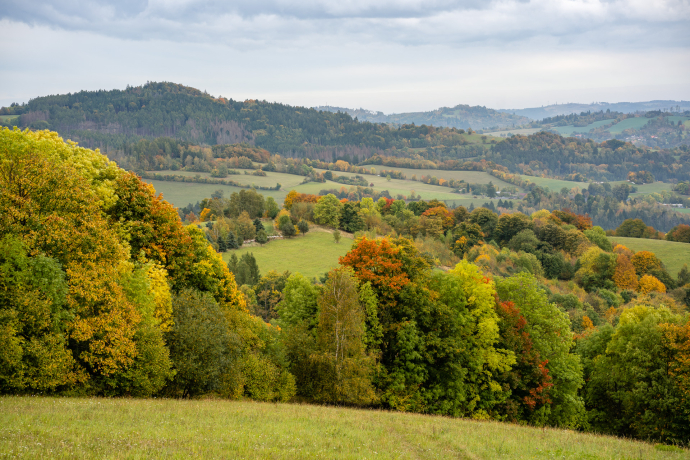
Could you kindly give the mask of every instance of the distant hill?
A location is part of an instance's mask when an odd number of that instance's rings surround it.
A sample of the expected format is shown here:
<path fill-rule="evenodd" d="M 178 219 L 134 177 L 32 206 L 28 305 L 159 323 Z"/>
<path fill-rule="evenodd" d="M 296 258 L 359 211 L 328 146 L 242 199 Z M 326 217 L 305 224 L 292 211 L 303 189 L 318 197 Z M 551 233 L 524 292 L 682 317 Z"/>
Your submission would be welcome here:
<path fill-rule="evenodd" d="M 402 152 L 412 149 L 435 148 L 433 155 L 443 154 L 452 158 L 475 157 L 491 146 L 458 129 L 416 125 L 391 125 L 354 119 L 349 114 L 332 110 L 325 111 L 257 100 L 238 101 L 210 95 L 197 89 L 169 82 L 151 82 L 144 85 L 118 90 L 82 91 L 75 93 L 37 97 L 24 104 L 0 108 L 0 123 L 5 126 L 15 125 L 35 129 L 50 129 L 89 148 L 97 147 L 106 150 L 128 150 L 130 145 L 144 139 L 167 137 L 177 141 L 205 145 L 228 144 L 247 144 L 265 149 L 271 153 L 287 156 L 327 160 L 344 159 L 350 162 L 358 162 L 391 149 Z M 514 116 L 484 109 L 470 108 L 472 113 L 486 112 L 503 119 L 513 119 Z"/>
<path fill-rule="evenodd" d="M 318 110 L 347 113 L 361 121 L 366 121 L 399 125 L 407 124 L 430 125 L 438 127 L 471 128 L 475 129 L 500 128 L 518 126 L 532 121 L 524 116 L 499 111 L 481 106 L 471 106 L 461 104 L 451 108 L 443 107 L 433 111 L 423 112 L 396 113 L 387 115 L 382 112 L 363 109 L 352 109 L 339 107 L 323 106 L 317 107 Z"/>
<path fill-rule="evenodd" d="M 578 103 L 555 104 L 534 108 L 512 109 L 498 109 L 499 112 L 507 113 L 530 118 L 530 119 L 539 120 L 560 115 L 568 115 L 573 113 L 606 111 L 627 113 L 655 111 L 659 110 L 664 111 L 679 111 L 690 110 L 690 101 L 658 100 L 653 101 L 639 102 L 624 102 L 612 103 L 600 102 L 588 104 Z"/>

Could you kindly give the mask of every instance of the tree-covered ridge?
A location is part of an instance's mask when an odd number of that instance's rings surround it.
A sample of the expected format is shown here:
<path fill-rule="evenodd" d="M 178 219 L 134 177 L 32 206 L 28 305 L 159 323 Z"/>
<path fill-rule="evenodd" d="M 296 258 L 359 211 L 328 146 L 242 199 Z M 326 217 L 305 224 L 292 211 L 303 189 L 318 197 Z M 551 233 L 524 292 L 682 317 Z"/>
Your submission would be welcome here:
<path fill-rule="evenodd" d="M 202 145 L 237 144 L 251 145 L 274 154 L 330 161 L 338 159 L 359 163 L 371 158 L 400 158 L 441 168 L 460 169 L 465 161 L 486 159 L 507 167 L 512 172 L 541 174 L 579 180 L 626 180 L 628 172 L 649 171 L 659 180 L 690 180 L 686 148 L 656 151 L 615 140 L 600 143 L 540 133 L 529 136 L 516 136 L 500 141 L 479 136 L 463 129 L 453 128 L 435 127 L 433 116 L 424 124 L 399 123 L 393 126 L 354 119 L 348 114 L 253 100 L 239 101 L 212 96 L 195 89 L 172 83 L 148 83 L 142 86 L 110 91 L 89 91 L 35 98 L 25 105 L 11 107 L 6 110 L 19 114 L 18 125 L 41 129 L 50 128 L 88 147 L 98 147 L 107 152 L 129 156 L 143 137 L 150 141 L 160 137 L 168 137 L 182 143 Z M 601 113 L 579 115 L 577 123 L 610 115 Z M 448 111 L 476 111 L 476 107 L 459 106 Z M 440 116 L 443 120 L 451 113 L 443 111 Z"/>
<path fill-rule="evenodd" d="M 397 113 L 386 115 L 381 112 L 375 112 L 362 109 L 350 109 L 338 107 L 318 107 L 319 110 L 325 110 L 334 112 L 341 111 L 357 118 L 361 121 L 369 121 L 375 123 L 383 123 L 395 125 L 412 124 L 420 125 L 424 124 L 440 127 L 484 129 L 491 128 L 499 128 L 523 125 L 530 122 L 529 118 L 480 106 L 471 106 L 464 104 L 460 104 L 454 107 L 443 107 L 432 111 L 420 112 Z"/>
<path fill-rule="evenodd" d="M 688 149 L 684 148 L 677 151 L 656 151 L 617 140 L 611 140 L 600 143 L 588 139 L 568 138 L 553 133 L 541 132 L 527 136 L 513 136 L 497 144 L 487 153 L 486 158 L 506 167 L 511 171 L 532 175 L 544 175 L 569 178 L 577 175 L 580 179 L 599 180 L 626 180 L 629 172 L 642 170 L 651 172 L 656 180 L 681 179 L 690 176 L 690 167 Z"/>
<path fill-rule="evenodd" d="M 357 152 L 359 157 L 369 156 L 377 150 L 395 147 L 424 147 L 441 143 L 448 144 L 448 134 L 442 142 L 428 139 L 437 130 L 425 127 L 407 127 L 401 130 L 392 129 L 382 124 L 355 121 L 349 114 L 317 111 L 313 109 L 263 101 L 249 100 L 243 102 L 214 97 L 195 89 L 172 83 L 148 83 L 142 86 L 110 91 L 89 91 L 36 98 L 15 111 L 22 112 L 19 122 L 21 126 L 31 126 L 38 129 L 52 128 L 64 136 L 72 137 L 87 145 L 121 149 L 125 143 L 135 141 L 142 137 L 173 137 L 179 140 L 213 145 L 247 142 L 277 153 L 301 156 L 310 153 L 317 155 L 325 149 L 332 158 L 336 147 L 366 147 L 365 152 Z M 462 143 L 461 139 L 455 139 L 454 143 Z"/>

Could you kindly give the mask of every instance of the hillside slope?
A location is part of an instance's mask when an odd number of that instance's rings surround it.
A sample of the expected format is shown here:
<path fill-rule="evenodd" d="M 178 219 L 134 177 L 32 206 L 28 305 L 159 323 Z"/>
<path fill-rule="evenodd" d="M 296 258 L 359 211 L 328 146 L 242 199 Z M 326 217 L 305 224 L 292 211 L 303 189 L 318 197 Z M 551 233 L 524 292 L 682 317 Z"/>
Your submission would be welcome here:
<path fill-rule="evenodd" d="M 584 434 L 563 430 L 534 428 L 495 422 L 486 422 L 411 414 L 304 405 L 222 401 L 215 400 L 96 399 L 18 397 L 0 398 L 0 451 L 13 458 L 169 458 L 320 459 L 523 459 L 546 458 L 571 459 L 689 459 L 690 453 L 672 446 L 659 446 L 617 438 Z"/>
<path fill-rule="evenodd" d="M 690 110 L 690 101 L 660 100 L 636 102 L 626 102 L 612 103 L 600 102 L 588 104 L 584 103 L 553 104 L 539 107 L 516 109 L 500 109 L 499 111 L 531 118 L 536 120 L 540 120 L 544 118 L 583 112 L 588 111 L 596 112 L 610 110 L 625 113 L 630 113 L 640 111 L 666 110 L 670 108 L 684 110 Z"/>
<path fill-rule="evenodd" d="M 357 118 L 361 121 L 368 121 L 378 123 L 387 123 L 399 125 L 403 124 L 430 125 L 438 127 L 452 127 L 466 129 L 470 128 L 477 129 L 510 127 L 528 123 L 532 120 L 524 116 L 499 111 L 481 106 L 472 106 L 461 104 L 454 107 L 443 107 L 432 111 L 420 112 L 397 113 L 386 115 L 382 112 L 375 112 L 363 109 L 352 109 L 337 107 L 318 107 L 319 110 L 325 110 L 334 112 L 341 111 Z"/>

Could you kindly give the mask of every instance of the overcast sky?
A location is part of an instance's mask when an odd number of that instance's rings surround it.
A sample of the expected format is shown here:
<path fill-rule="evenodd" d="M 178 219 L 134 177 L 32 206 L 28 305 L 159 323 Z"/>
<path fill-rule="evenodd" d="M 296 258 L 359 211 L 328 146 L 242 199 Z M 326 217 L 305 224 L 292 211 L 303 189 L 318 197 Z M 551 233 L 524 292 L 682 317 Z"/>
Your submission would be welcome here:
<path fill-rule="evenodd" d="M 307 106 L 328 105 L 396 112 L 426 110 L 463 103 L 498 108 L 525 108 L 559 102 L 636 101 L 659 99 L 690 100 L 690 0 L 464 0 L 376 0 L 237 0 L 233 1 L 171 0 L 0 0 L 0 105 L 27 101 L 32 97 L 83 90 L 112 89 L 154 81 L 173 81 L 237 100 L 255 98 Z"/>

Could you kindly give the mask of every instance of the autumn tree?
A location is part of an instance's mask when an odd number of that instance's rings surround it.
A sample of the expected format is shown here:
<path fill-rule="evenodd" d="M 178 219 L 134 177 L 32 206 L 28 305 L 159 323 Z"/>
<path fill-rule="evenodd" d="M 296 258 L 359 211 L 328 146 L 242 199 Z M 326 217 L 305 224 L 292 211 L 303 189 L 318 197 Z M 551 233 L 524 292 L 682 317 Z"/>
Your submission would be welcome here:
<path fill-rule="evenodd" d="M 539 415 L 540 422 L 551 425 L 577 427 L 583 422 L 584 414 L 583 402 L 578 396 L 578 390 L 583 385 L 582 368 L 579 357 L 571 352 L 574 342 L 567 315 L 554 304 L 549 302 L 544 292 L 540 289 L 536 278 L 526 273 L 521 273 L 496 282 L 499 300 L 512 302 L 526 319 L 527 323 L 525 330 L 530 336 L 541 360 L 547 361 L 545 366 L 552 378 L 553 387 L 548 391 L 551 403 L 543 405 Z"/>
<path fill-rule="evenodd" d="M 613 280 L 618 288 L 622 290 L 637 290 L 638 284 L 638 278 L 635 269 L 630 260 L 625 254 L 619 254 L 616 260 L 616 268 L 613 276 Z"/>
<path fill-rule="evenodd" d="M 639 285 L 638 289 L 640 293 L 645 294 L 652 292 L 658 292 L 662 293 L 666 292 L 666 286 L 660 281 L 655 277 L 651 275 L 643 275 L 639 281 Z"/>

